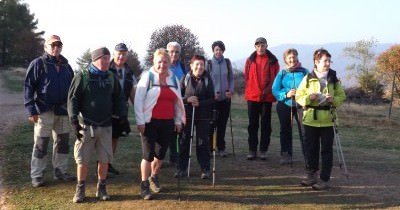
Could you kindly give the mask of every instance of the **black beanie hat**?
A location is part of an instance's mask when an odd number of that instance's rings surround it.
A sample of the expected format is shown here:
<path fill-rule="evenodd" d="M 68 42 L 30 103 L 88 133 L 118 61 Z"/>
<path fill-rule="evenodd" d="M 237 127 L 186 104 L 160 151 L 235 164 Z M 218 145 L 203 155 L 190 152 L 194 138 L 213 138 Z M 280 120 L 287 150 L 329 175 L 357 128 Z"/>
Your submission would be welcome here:
<path fill-rule="evenodd" d="M 110 55 L 110 51 L 105 47 L 101 47 L 97 49 L 96 49 L 91 52 L 91 56 L 92 62 L 93 62 L 105 55 Z"/>

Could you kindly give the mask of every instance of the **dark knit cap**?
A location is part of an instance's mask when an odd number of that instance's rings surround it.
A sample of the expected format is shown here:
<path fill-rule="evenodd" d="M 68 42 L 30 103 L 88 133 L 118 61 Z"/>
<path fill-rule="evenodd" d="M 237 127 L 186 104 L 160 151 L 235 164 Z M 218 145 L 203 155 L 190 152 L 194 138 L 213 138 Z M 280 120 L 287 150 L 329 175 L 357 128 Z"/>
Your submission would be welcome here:
<path fill-rule="evenodd" d="M 97 49 L 96 49 L 91 52 L 91 56 L 92 62 L 93 62 L 105 55 L 110 55 L 110 51 L 105 47 L 101 47 Z"/>
<path fill-rule="evenodd" d="M 120 43 L 115 46 L 115 51 L 128 51 L 128 50 L 127 46 L 123 43 Z"/>
<path fill-rule="evenodd" d="M 267 45 L 267 41 L 264 37 L 260 37 L 255 40 L 255 45 L 257 45 L 259 43 L 266 43 Z"/>

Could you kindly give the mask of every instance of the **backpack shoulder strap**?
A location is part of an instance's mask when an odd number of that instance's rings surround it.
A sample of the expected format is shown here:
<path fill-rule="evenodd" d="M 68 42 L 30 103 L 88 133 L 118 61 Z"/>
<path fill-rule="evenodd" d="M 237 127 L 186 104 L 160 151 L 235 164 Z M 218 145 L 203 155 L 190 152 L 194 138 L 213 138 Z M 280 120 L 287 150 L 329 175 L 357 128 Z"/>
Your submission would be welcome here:
<path fill-rule="evenodd" d="M 227 58 L 225 58 L 225 60 L 227 65 L 228 73 L 227 77 L 228 77 L 227 79 L 229 87 L 230 89 L 230 78 L 231 78 L 233 74 L 232 70 L 232 66 L 231 61 Z"/>
<path fill-rule="evenodd" d="M 87 69 L 82 69 L 81 74 L 82 74 L 83 90 L 86 90 L 87 86 L 88 86 L 89 74 Z"/>
<path fill-rule="evenodd" d="M 114 78 L 115 76 L 113 72 L 109 70 L 107 72 L 109 80 L 110 80 L 111 84 L 112 90 L 114 90 L 114 82 L 115 82 Z"/>
<path fill-rule="evenodd" d="M 154 83 L 154 77 L 153 72 L 152 74 L 149 70 L 148 72 L 149 76 L 148 75 L 149 79 L 147 89 L 147 91 L 153 87 Z"/>
<path fill-rule="evenodd" d="M 212 60 L 207 60 L 208 67 L 208 71 L 211 75 L 212 69 Z"/>
<path fill-rule="evenodd" d="M 188 85 L 190 78 L 190 74 L 189 73 L 185 75 L 184 82 L 184 88 L 186 89 Z"/>

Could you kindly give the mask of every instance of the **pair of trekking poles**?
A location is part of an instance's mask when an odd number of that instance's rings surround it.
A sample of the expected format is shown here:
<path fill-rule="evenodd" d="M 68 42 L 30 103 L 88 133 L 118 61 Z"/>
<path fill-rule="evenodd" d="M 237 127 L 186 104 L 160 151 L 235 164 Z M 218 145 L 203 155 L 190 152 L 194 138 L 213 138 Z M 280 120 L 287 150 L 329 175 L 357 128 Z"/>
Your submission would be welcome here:
<path fill-rule="evenodd" d="M 331 103 L 330 106 L 330 112 L 332 120 L 333 126 L 334 136 L 334 140 L 336 144 L 337 150 L 336 148 L 339 163 L 339 167 L 342 168 L 342 165 L 344 169 L 344 173 L 347 179 L 349 178 L 348 172 L 345 160 L 344 159 L 343 151 L 342 149 L 341 142 L 337 127 L 336 118 L 334 111 L 336 109 Z M 327 94 L 328 93 L 329 95 L 328 82 L 329 81 L 326 81 Z"/>
<path fill-rule="evenodd" d="M 190 177 L 190 168 L 192 149 L 193 138 L 194 128 L 194 124 L 195 110 L 195 106 L 193 106 L 192 109 L 191 129 L 190 133 L 190 137 L 189 156 L 187 173 L 187 177 Z M 213 151 L 214 155 L 213 174 L 213 185 L 214 187 L 215 179 L 215 156 L 214 137 L 214 133 L 213 135 Z M 181 176 L 178 175 L 178 198 L 179 202 L 181 199 L 180 190 L 181 192 L 180 185 L 180 180 Z M 180 151 L 179 146 L 179 135 L 177 135 L 176 142 L 177 151 L 178 155 L 178 164 L 179 162 L 179 155 Z"/>
<path fill-rule="evenodd" d="M 340 136 L 337 128 L 336 117 L 334 111 L 336 109 L 331 103 L 330 105 L 330 112 L 333 125 L 334 136 L 334 140 L 336 145 L 337 150 L 336 148 L 338 158 L 339 166 L 340 168 L 344 167 L 344 173 L 347 179 L 349 178 L 348 172 L 346 164 L 343 153 Z M 293 126 L 293 106 L 291 106 L 290 114 L 291 126 L 292 128 Z M 292 73 L 293 81 L 293 89 L 296 89 L 296 85 L 295 80 L 294 73 Z M 304 143 L 305 142 L 301 141 L 303 153 L 303 154 L 305 158 L 305 148 Z M 328 82 L 326 79 L 325 83 L 327 91 L 328 95 L 329 93 Z M 298 119 L 298 113 L 296 113 L 298 121 L 303 119 Z M 307 168 L 307 164 L 305 160 L 305 165 Z M 292 96 L 292 103 L 294 99 Z M 297 109 L 297 105 L 296 103 L 296 107 Z"/>
<path fill-rule="evenodd" d="M 213 161 L 213 173 L 212 184 L 215 188 L 216 160 L 216 155 L 217 129 L 215 123 L 216 116 L 217 114 L 215 109 L 214 108 L 213 113 L 214 127 L 212 137 L 212 141 Z M 189 157 L 188 166 L 187 177 L 190 177 L 190 166 L 191 160 L 192 148 L 194 132 L 194 123 L 195 111 L 195 107 L 193 106 L 192 110 L 191 131 L 190 136 Z M 233 131 L 231 114 L 231 110 L 229 111 L 230 127 L 232 144 L 233 156 L 235 156 L 235 151 L 234 142 Z M 179 144 L 179 137 L 177 134 L 176 143 L 176 147 L 178 155 L 178 163 L 179 161 L 179 151 L 180 153 Z M 178 176 L 178 195 L 180 201 L 180 176 Z"/>

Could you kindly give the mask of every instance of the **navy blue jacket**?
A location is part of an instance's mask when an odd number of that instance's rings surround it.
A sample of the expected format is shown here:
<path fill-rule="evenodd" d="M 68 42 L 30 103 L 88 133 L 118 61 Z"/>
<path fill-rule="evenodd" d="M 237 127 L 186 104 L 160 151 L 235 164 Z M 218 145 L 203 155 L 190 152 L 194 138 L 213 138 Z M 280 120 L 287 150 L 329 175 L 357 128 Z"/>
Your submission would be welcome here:
<path fill-rule="evenodd" d="M 67 115 L 67 102 L 68 92 L 74 73 L 66 58 L 61 55 L 60 54 L 59 59 L 46 53 L 43 55 L 33 60 L 28 67 L 24 85 L 24 102 L 26 111 L 29 116 L 37 115 L 49 111 L 53 111 L 57 115 Z M 56 66 L 60 67 L 58 72 Z"/>

